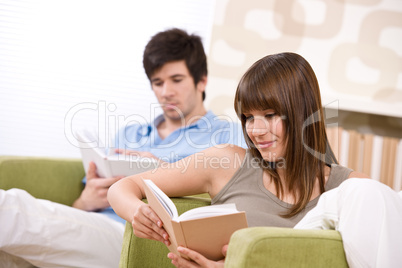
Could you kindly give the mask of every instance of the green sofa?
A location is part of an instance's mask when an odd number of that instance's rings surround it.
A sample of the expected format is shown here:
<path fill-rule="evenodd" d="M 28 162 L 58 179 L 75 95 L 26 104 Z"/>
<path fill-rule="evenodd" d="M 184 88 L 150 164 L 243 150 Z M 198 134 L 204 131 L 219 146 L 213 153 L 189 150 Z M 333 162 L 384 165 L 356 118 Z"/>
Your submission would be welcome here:
<path fill-rule="evenodd" d="M 256 227 L 237 231 L 232 237 L 229 246 L 225 267 L 348 267 L 346 261 L 341 238 L 339 233 L 335 231 L 309 230 L 296 230 L 284 228 Z M 80 194 L 83 188 L 81 181 L 84 175 L 84 170 L 80 159 L 56 159 L 36 157 L 18 157 L 0 156 L 0 189 L 21 188 L 38 198 L 46 199 L 67 205 L 71 205 Z M 151 268 L 172 267 L 167 256 L 167 248 L 161 243 L 154 241 L 138 238 L 133 234 L 131 225 L 127 222 L 123 243 L 120 263 L 120 267 L 140 267 Z M 210 204 L 210 199 L 199 197 L 184 197 L 182 198 L 172 198 L 180 213 L 189 209 Z"/>
<path fill-rule="evenodd" d="M 36 198 L 45 199 L 71 206 L 79 196 L 83 188 L 82 180 L 85 174 L 81 160 L 77 159 L 57 159 L 38 157 L 0 156 L 0 189 L 6 189 L 17 188 L 24 189 Z"/>
<path fill-rule="evenodd" d="M 240 230 L 234 233 L 231 238 L 224 267 L 235 268 L 281 267 L 285 268 L 303 267 L 307 268 L 320 267 L 348 267 L 343 249 L 342 240 L 339 232 L 331 230 L 298 230 L 287 228 L 261 227 L 254 227 Z M 174 267 L 167 257 L 168 251 L 166 246 L 160 242 L 139 238 L 134 235 L 132 229 L 131 224 L 127 222 L 126 226 L 119 268 L 144 267 L 151 268 L 170 267 Z M 208 199 L 192 197 L 185 198 L 172 198 L 180 213 L 192 208 L 211 204 Z"/>
<path fill-rule="evenodd" d="M 7 190 L 13 188 L 17 188 L 24 189 L 36 198 L 51 200 L 51 201 L 71 206 L 78 197 L 83 189 L 82 179 L 85 174 L 82 163 L 80 159 L 58 159 L 38 157 L 1 156 L 0 156 L 0 189 Z"/>

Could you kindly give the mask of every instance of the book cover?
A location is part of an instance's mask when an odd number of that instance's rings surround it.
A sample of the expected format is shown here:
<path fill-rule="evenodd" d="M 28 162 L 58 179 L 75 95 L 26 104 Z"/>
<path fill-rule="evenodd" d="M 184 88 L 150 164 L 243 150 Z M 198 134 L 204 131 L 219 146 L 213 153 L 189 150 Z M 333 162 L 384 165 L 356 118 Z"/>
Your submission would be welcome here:
<path fill-rule="evenodd" d="M 158 164 L 158 160 L 151 158 L 145 158 L 128 155 L 118 154 L 110 154 L 112 150 L 106 149 L 94 134 L 84 130 L 76 133 L 82 158 L 84 168 L 86 172 L 90 162 L 94 162 L 97 168 L 97 174 L 101 177 L 127 176 L 136 174 L 157 168 Z"/>
<path fill-rule="evenodd" d="M 396 163 L 397 155 L 398 140 L 397 138 L 389 137 L 384 137 L 383 146 L 382 160 L 381 167 L 381 182 L 393 188 L 394 186 L 395 167 Z"/>
<path fill-rule="evenodd" d="M 347 166 L 353 170 L 361 172 L 360 163 L 361 149 L 360 151 L 361 145 L 361 138 L 361 134 L 356 131 L 352 130 L 349 130 L 349 147 L 348 160 L 348 164 Z"/>
<path fill-rule="evenodd" d="M 388 180 L 388 185 L 392 188 L 394 188 L 395 180 L 394 182 L 395 177 L 395 173 L 396 169 L 395 167 L 397 164 L 397 160 L 398 150 L 398 145 L 399 139 L 397 138 L 391 137 L 390 146 L 390 155 L 389 164 L 388 169 L 389 167 Z"/>
<path fill-rule="evenodd" d="M 371 177 L 371 173 L 372 159 L 373 149 L 374 135 L 372 134 L 363 134 L 363 143 L 364 141 L 363 148 L 363 163 L 362 172 L 370 177 Z"/>
<path fill-rule="evenodd" d="M 248 227 L 245 212 L 238 212 L 234 204 L 216 205 L 196 208 L 188 211 L 179 216 L 176 207 L 169 197 L 165 194 L 150 180 L 143 180 L 144 184 L 144 189 L 148 202 L 151 207 L 160 218 L 166 231 L 169 235 L 171 244 L 168 248 L 172 252 L 179 254 L 176 247 L 181 246 L 189 248 L 198 252 L 207 258 L 213 260 L 219 260 L 224 258 L 221 251 L 223 246 L 228 243 L 232 234 L 237 230 Z"/>
<path fill-rule="evenodd" d="M 395 172 L 393 188 L 397 191 L 401 191 L 402 189 L 402 147 L 402 139 L 399 139 L 398 143 L 396 159 L 395 166 Z"/>
<path fill-rule="evenodd" d="M 348 131 L 343 129 L 342 130 L 340 133 L 341 138 L 340 149 L 339 153 L 340 153 L 338 161 L 343 166 L 348 166 L 348 158 L 349 150 L 350 136 Z"/>
<path fill-rule="evenodd" d="M 335 156 L 338 161 L 340 161 L 340 157 L 341 141 L 341 137 L 343 129 L 344 128 L 338 127 L 329 127 L 327 130 L 327 135 L 328 141 Z"/>
<path fill-rule="evenodd" d="M 373 142 L 372 157 L 371 164 L 372 162 L 370 173 L 370 177 L 375 180 L 380 181 L 381 176 L 382 160 L 383 155 L 382 154 L 383 142 L 383 138 L 382 136 L 374 135 Z"/>
<path fill-rule="evenodd" d="M 391 138 L 387 137 L 384 137 L 383 140 L 382 157 L 381 166 L 380 181 L 385 184 L 391 187 L 392 187 L 390 180 L 390 172 L 391 174 L 390 166 L 390 162 L 392 157 L 391 154 L 392 149 L 391 146 Z"/>

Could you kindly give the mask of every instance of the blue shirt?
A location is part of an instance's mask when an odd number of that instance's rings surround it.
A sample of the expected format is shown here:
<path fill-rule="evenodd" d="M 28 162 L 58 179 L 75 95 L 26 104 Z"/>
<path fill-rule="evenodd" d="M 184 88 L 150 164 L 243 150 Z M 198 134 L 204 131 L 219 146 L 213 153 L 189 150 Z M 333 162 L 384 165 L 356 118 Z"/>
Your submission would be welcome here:
<path fill-rule="evenodd" d="M 163 114 L 156 118 L 152 124 L 139 124 L 129 125 L 120 130 L 116 136 L 115 143 L 115 147 L 121 149 L 141 151 L 146 151 L 151 153 L 165 162 L 174 162 L 193 154 L 213 146 L 226 143 L 233 144 L 247 148 L 242 132 L 241 125 L 239 124 L 218 118 L 213 112 L 209 111 L 203 116 L 199 118 L 196 122 L 188 126 L 181 127 L 173 132 L 167 137 L 163 139 L 159 136 L 157 126 L 164 121 Z M 124 220 L 117 216 L 110 207 L 100 212 L 118 221 L 125 222 Z"/>

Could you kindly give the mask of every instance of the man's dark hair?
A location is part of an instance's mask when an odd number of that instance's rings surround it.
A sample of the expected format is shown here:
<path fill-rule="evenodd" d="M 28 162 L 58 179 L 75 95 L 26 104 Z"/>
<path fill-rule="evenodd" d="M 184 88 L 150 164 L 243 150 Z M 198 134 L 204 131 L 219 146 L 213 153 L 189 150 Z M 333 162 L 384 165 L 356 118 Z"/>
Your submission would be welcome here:
<path fill-rule="evenodd" d="M 166 63 L 176 61 L 185 60 L 186 65 L 194 81 L 196 86 L 202 77 L 207 75 L 207 62 L 205 52 L 200 37 L 194 34 L 190 35 L 181 29 L 174 28 L 161 32 L 160 32 L 153 36 L 146 46 L 143 55 L 143 65 L 148 79 L 151 79 L 151 76 Z M 205 92 L 204 90 L 202 98 L 205 99 Z"/>

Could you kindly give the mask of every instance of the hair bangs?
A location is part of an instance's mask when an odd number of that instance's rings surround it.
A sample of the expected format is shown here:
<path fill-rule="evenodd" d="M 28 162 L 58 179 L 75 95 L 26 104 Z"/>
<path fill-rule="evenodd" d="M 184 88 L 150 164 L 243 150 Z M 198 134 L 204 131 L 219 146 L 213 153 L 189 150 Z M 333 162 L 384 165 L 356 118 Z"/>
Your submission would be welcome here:
<path fill-rule="evenodd" d="M 235 98 L 236 102 L 235 108 L 236 112 L 241 120 L 242 115 L 253 110 L 265 110 L 272 109 L 277 112 L 281 112 L 280 103 L 278 100 L 278 96 L 274 95 L 277 90 L 270 90 L 277 85 L 269 80 L 269 75 L 266 73 L 261 73 L 261 72 L 257 75 L 250 69 L 240 82 L 237 90 Z M 251 76 L 254 79 L 250 79 Z"/>

